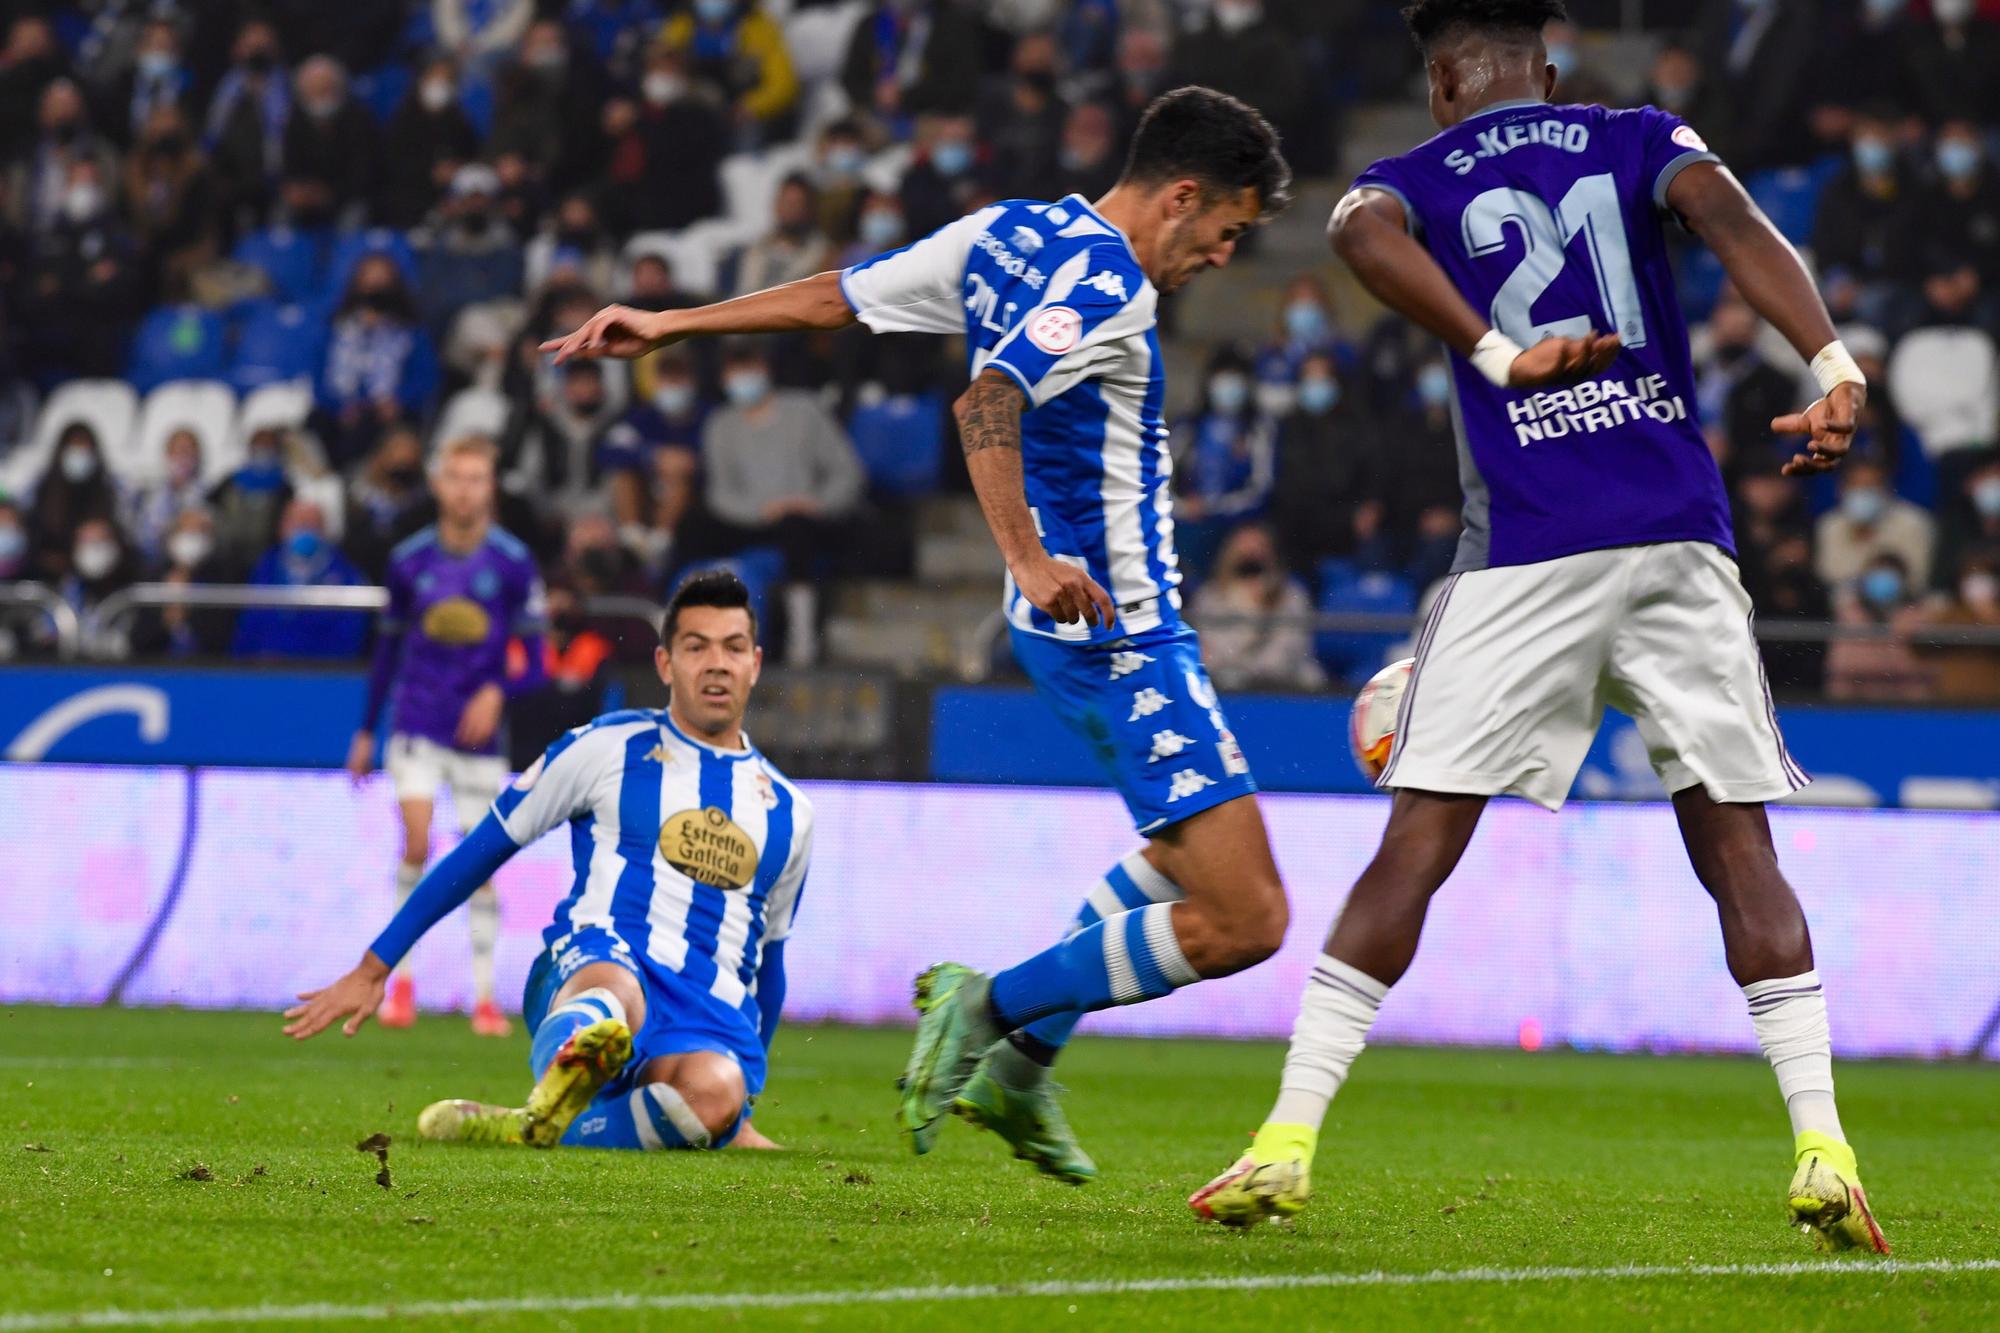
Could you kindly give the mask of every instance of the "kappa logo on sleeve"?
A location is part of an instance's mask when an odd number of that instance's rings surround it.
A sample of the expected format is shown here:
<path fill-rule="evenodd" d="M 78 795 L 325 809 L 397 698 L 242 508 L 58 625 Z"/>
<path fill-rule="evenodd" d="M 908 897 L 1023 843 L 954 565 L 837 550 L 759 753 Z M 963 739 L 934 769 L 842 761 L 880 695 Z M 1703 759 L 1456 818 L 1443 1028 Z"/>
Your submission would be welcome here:
<path fill-rule="evenodd" d="M 1122 276 L 1109 270 L 1103 270 L 1083 281 L 1080 285 L 1094 288 L 1122 303 L 1128 300 L 1128 292 Z"/>
<path fill-rule="evenodd" d="M 1080 338 L 1081 319 L 1076 310 L 1066 306 L 1052 306 L 1041 311 L 1032 318 L 1027 327 L 1028 338 L 1035 346 L 1052 355 L 1061 355 L 1075 347 Z"/>
<path fill-rule="evenodd" d="M 1698 133 L 1690 126 L 1683 124 L 1674 129 L 1670 137 L 1675 144 L 1693 151 L 1707 151 L 1707 145 Z"/>

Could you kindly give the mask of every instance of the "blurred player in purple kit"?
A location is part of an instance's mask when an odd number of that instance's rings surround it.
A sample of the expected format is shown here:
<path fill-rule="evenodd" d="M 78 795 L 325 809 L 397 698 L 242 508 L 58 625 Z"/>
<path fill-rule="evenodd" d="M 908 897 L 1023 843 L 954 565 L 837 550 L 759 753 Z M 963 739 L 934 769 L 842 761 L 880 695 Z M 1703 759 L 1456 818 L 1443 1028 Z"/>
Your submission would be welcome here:
<path fill-rule="evenodd" d="M 1412 963 L 1430 900 L 1458 864 L 1489 797 L 1509 792 L 1556 810 L 1567 796 L 1607 704 L 1633 716 L 1674 807 L 1691 864 L 1717 907 L 1726 960 L 1787 1105 L 1795 1145 L 1786 1216 L 1826 1249 L 1889 1250 L 1869 1208 L 1835 1103 L 1827 1008 L 1804 915 L 1778 864 L 1764 808 L 1807 782 L 1780 736 L 1736 565 L 1728 497 L 1694 409 L 1695 379 L 1665 231 L 1682 225 L 1709 246 L 1745 299 L 1809 362 L 1824 396 L 1771 426 L 1809 439 L 1783 470 L 1801 476 L 1831 470 L 1848 451 L 1867 382 L 1835 331 L 1807 268 L 1691 126 L 1663 110 L 1548 105 L 1557 78 L 1541 30 L 1566 16 L 1562 0 L 1421 0 L 1402 11 L 1427 63 L 1431 113 L 1441 132 L 1417 148 L 1364 169 L 1328 224 L 1334 250 L 1372 294 L 1448 346 L 1465 515 L 1456 561 L 1422 629 L 1381 785 L 1396 793 L 1378 852 L 1352 889 L 1305 990 L 1277 1100 L 1248 1153 L 1189 1200 L 1200 1216 L 1239 1225 L 1303 1210 L 1322 1122 L 1390 988 Z M 1656 1209 L 1673 1170 L 1634 1151 L 1633 1211 Z"/>
<path fill-rule="evenodd" d="M 440 785 L 448 785 L 462 833 L 476 825 L 507 780 L 501 746 L 508 643 L 522 638 L 529 672 L 515 688 L 539 682 L 545 614 L 543 589 L 533 558 L 522 542 L 493 523 L 497 454 L 489 440 L 468 438 L 445 444 L 433 464 L 432 488 L 439 507 L 439 520 L 394 548 L 386 578 L 391 597 L 380 623 L 365 711 L 346 765 L 358 780 L 373 767 L 376 731 L 385 703 L 392 709 L 385 767 L 392 778 L 404 825 L 404 853 L 396 873 L 399 903 L 410 896 L 427 862 L 433 809 Z M 490 883 L 479 888 L 468 901 L 475 998 L 472 1029 L 480 1035 L 505 1036 L 511 1027 L 494 1000 L 494 958 L 499 928 L 498 896 Z M 415 1019 L 414 983 L 405 963 L 397 969 L 379 1020 L 386 1027 L 408 1027 Z"/>

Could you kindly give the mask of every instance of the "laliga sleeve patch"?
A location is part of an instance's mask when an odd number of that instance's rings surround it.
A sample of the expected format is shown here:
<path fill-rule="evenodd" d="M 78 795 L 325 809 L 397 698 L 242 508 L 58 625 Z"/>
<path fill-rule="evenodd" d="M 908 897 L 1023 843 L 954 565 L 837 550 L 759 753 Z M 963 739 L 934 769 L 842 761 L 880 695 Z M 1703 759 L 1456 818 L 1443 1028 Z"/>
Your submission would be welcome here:
<path fill-rule="evenodd" d="M 1692 151 L 1707 151 L 1707 144 L 1692 127 L 1684 124 L 1675 128 L 1670 137 L 1675 144 Z"/>
<path fill-rule="evenodd" d="M 546 762 L 546 754 L 537 757 L 531 765 L 519 775 L 513 785 L 514 790 L 522 792 L 530 791 L 543 772 Z"/>
<path fill-rule="evenodd" d="M 1079 340 L 1082 320 L 1075 310 L 1066 306 L 1052 306 L 1037 313 L 1028 324 L 1027 331 L 1028 338 L 1035 346 L 1052 355 L 1061 355 L 1072 349 Z"/>

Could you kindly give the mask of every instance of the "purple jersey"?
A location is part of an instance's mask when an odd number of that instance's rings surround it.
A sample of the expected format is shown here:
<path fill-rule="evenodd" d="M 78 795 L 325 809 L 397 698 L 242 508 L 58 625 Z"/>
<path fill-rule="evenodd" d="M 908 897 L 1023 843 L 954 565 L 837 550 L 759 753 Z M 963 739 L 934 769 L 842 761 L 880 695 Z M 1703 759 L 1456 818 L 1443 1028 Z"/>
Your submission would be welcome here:
<path fill-rule="evenodd" d="M 1499 330 L 1525 348 L 1547 337 L 1613 331 L 1624 347 L 1605 374 L 1568 387 L 1527 392 L 1495 388 L 1462 357 L 1452 355 L 1454 405 L 1465 506 L 1456 570 L 1532 563 L 1594 549 L 1682 540 L 1706 541 L 1734 554 L 1726 492 L 1694 411 L 1695 379 L 1664 235 L 1667 187 L 1683 168 L 1717 159 L 1681 119 L 1650 107 L 1622 111 L 1516 101 L 1489 107 L 1405 154 L 1372 164 L 1355 183 L 1391 192 L 1401 201 L 1413 231 L 1463 294 Z"/>
<path fill-rule="evenodd" d="M 435 527 L 426 527 L 394 548 L 385 578 L 390 600 L 380 622 L 376 666 L 364 729 L 374 729 L 391 673 L 394 677 L 391 729 L 393 733 L 420 736 L 456 749 L 455 732 L 463 710 L 473 694 L 488 683 L 506 685 L 507 642 L 514 636 L 532 638 L 530 658 L 539 655 L 539 636 L 545 632 L 544 592 L 532 555 L 517 538 L 495 526 L 476 550 L 460 555 L 442 547 Z M 501 739 L 497 733 L 485 752 L 497 751 Z"/>

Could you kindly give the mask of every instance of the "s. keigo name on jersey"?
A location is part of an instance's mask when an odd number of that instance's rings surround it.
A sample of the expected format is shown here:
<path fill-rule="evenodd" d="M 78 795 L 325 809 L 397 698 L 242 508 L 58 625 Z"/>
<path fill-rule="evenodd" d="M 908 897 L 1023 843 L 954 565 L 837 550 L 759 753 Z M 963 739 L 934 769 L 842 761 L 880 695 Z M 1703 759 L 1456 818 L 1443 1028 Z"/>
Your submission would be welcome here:
<path fill-rule="evenodd" d="M 1668 112 L 1506 101 L 1487 108 L 1403 155 L 1376 162 L 1361 173 L 1354 187 L 1382 189 L 1398 198 L 1414 233 L 1473 306 L 1520 346 L 1602 330 L 1617 334 L 1623 347 L 1607 373 L 1564 388 L 1523 391 L 1496 387 L 1461 357 L 1451 358 L 1466 520 L 1455 569 L 1524 564 L 1607 547 L 1692 539 L 1734 553 L 1726 491 L 1693 411 L 1695 379 L 1666 245 L 1667 189 L 1679 171 L 1716 159 L 1693 129 Z"/>
<path fill-rule="evenodd" d="M 1171 462 L 1163 417 L 1164 373 L 1155 323 L 1158 296 L 1122 234 L 1075 194 L 1059 201 L 1009 200 L 989 206 L 904 247 L 845 270 L 841 290 L 861 321 L 874 331 L 964 334 L 971 378 L 991 367 L 1012 377 L 1029 400 L 1021 421 L 1021 448 L 1027 500 L 1049 555 L 1082 566 L 1110 595 L 1118 614 L 1109 625 L 1058 624 L 1007 583 L 1006 608 L 1011 625 L 1025 632 L 1075 642 L 1109 642 L 1179 623 L 1181 577 L 1172 539 Z"/>

